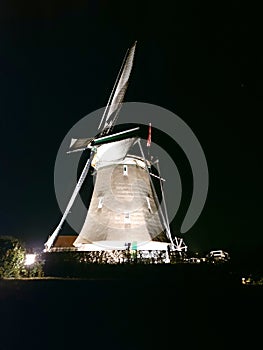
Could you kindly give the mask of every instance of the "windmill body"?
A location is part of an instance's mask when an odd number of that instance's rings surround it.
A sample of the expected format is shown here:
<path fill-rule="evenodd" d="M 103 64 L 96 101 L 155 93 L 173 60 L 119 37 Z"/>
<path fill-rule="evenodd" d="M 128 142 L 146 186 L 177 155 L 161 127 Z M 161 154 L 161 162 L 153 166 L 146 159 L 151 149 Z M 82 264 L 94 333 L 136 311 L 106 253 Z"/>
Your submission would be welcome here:
<path fill-rule="evenodd" d="M 127 248 L 127 244 L 136 243 L 137 249 L 158 249 L 165 250 L 169 242 L 164 233 L 164 229 L 159 216 L 158 208 L 149 177 L 147 165 L 143 158 L 129 155 L 120 160 L 109 160 L 115 153 L 119 155 L 119 151 L 122 145 L 125 152 L 125 146 L 135 141 L 132 139 L 122 140 L 111 144 L 107 144 L 107 151 L 102 153 L 97 159 L 97 163 L 93 164 L 96 168 L 96 179 L 92 197 L 85 222 L 78 237 L 74 243 L 75 246 L 82 250 L 105 249 L 116 249 L 121 250 Z"/>

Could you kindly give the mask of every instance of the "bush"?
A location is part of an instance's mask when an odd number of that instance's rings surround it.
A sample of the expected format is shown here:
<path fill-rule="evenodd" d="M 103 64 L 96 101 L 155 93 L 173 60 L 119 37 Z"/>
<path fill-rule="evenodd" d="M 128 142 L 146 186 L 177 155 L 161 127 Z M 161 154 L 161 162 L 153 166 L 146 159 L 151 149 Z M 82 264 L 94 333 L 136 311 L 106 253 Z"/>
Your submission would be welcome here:
<path fill-rule="evenodd" d="M 16 278 L 20 277 L 24 266 L 25 253 L 26 253 L 25 249 L 22 243 L 17 238 L 10 236 L 0 236 L 0 278 Z"/>

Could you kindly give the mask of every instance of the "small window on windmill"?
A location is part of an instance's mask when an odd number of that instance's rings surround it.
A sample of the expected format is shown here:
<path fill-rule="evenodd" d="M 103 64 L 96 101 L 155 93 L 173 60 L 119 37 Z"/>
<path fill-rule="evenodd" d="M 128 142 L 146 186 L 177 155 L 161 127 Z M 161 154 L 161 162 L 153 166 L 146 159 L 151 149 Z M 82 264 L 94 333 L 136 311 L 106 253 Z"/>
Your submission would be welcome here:
<path fill-rule="evenodd" d="M 101 197 L 99 198 L 98 209 L 101 209 L 103 205 L 103 197 Z"/>
<path fill-rule="evenodd" d="M 129 212 L 125 212 L 124 215 L 124 224 L 130 224 L 131 222 L 130 217 L 130 213 Z"/>
<path fill-rule="evenodd" d="M 123 165 L 123 176 L 128 176 L 128 166 L 127 165 Z"/>
<path fill-rule="evenodd" d="M 152 210 L 149 197 L 146 197 L 147 204 L 149 212 L 152 213 Z"/>

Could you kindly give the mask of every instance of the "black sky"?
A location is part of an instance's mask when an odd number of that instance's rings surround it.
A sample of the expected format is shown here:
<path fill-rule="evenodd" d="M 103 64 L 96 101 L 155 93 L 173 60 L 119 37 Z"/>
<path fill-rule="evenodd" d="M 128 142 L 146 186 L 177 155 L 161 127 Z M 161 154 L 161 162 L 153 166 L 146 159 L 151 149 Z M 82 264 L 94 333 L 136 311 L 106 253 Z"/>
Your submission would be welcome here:
<path fill-rule="evenodd" d="M 262 32 L 260 10 L 240 1 L 231 0 L 226 3 L 206 1 L 177 1 L 171 6 L 170 2 L 134 1 L 128 3 L 121 1 L 69 1 L 0 1 L 0 115 L 1 137 L 1 211 L 0 234 L 19 236 L 29 245 L 42 246 L 58 222 L 61 215 L 56 201 L 53 183 L 53 169 L 58 149 L 66 133 L 80 119 L 92 111 L 105 106 L 125 52 L 134 40 L 138 40 L 134 67 L 125 100 L 152 103 L 168 109 L 175 113 L 191 127 L 203 147 L 209 167 L 210 184 L 207 202 L 199 220 L 185 236 L 186 243 L 194 250 L 205 251 L 212 249 L 239 250 L 259 248 L 263 246 L 261 223 L 262 210 L 261 131 L 262 77 Z M 174 231 L 179 226 L 178 222 L 173 222 Z"/>

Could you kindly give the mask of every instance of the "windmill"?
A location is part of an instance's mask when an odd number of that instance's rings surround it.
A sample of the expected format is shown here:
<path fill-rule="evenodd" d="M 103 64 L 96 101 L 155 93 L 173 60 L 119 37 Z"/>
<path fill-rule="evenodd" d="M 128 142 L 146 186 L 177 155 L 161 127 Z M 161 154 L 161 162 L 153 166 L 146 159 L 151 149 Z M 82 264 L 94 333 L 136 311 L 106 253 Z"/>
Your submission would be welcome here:
<path fill-rule="evenodd" d="M 114 132 L 114 125 L 118 117 L 128 85 L 133 63 L 137 41 L 127 51 L 107 104 L 98 127 L 98 134 L 92 138 L 72 139 L 68 153 L 90 150 L 90 154 L 63 215 L 58 225 L 45 244 L 45 251 L 50 251 L 71 209 L 91 166 L 96 172 L 96 179 L 94 188 L 85 221 L 79 234 L 72 245 L 81 251 L 116 250 L 125 250 L 130 244 L 137 250 L 167 250 L 168 246 L 179 251 L 186 249 L 182 241 L 171 236 L 165 203 L 163 204 L 164 210 L 161 208 L 152 179 L 153 175 L 159 179 L 163 201 L 164 197 L 162 179 L 159 171 L 159 176 L 154 175 L 151 171 L 151 162 L 145 156 L 139 135 L 140 127 Z M 140 157 L 128 153 L 135 145 L 139 147 Z M 147 142 L 147 146 L 150 146 L 151 138 L 151 126 L 149 123 L 149 130 Z"/>

